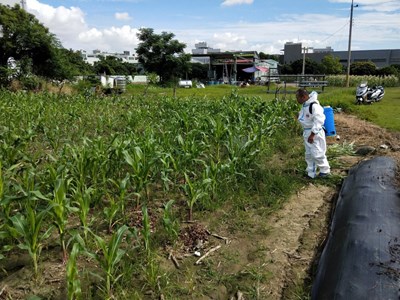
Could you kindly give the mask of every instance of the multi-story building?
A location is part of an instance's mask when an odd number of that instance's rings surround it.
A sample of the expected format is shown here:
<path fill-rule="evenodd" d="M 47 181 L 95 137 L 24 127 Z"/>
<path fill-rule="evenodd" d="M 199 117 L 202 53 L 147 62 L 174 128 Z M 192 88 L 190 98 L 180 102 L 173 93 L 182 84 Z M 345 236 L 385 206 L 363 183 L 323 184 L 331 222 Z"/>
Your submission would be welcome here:
<path fill-rule="evenodd" d="M 347 67 L 348 55 L 348 51 L 334 51 L 330 46 L 322 49 L 318 49 L 310 47 L 303 47 L 301 43 L 297 43 L 287 42 L 284 46 L 283 64 L 289 64 L 297 60 L 303 59 L 304 55 L 314 61 L 320 63 L 325 56 L 329 54 L 339 58 L 340 62 Z M 351 50 L 351 56 L 350 63 L 365 61 L 372 61 L 376 66 L 378 68 L 389 66 L 393 64 L 400 64 L 400 49 L 382 49 L 380 50 Z"/>
<path fill-rule="evenodd" d="M 129 52 L 131 51 L 125 51 L 122 53 L 115 53 L 103 52 L 99 50 L 93 50 L 92 53 L 88 53 L 84 50 L 82 50 L 81 53 L 83 60 L 92 65 L 96 62 L 100 60 L 100 57 L 105 57 L 110 56 L 122 59 L 123 62 L 132 63 L 138 63 L 138 61 L 136 57 Z"/>

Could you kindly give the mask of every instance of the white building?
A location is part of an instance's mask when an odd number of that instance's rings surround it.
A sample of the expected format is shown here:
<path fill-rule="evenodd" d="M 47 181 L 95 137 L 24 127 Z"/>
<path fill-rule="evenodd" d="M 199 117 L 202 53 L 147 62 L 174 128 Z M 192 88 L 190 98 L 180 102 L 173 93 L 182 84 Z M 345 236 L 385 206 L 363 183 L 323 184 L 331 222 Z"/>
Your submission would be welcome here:
<path fill-rule="evenodd" d="M 206 55 L 208 54 L 213 53 L 220 53 L 221 51 L 220 49 L 216 49 L 209 47 L 208 47 L 206 42 L 200 42 L 195 44 L 195 49 L 192 49 L 192 60 L 190 60 L 194 63 L 198 63 L 209 64 L 210 60 L 210 57 Z"/>
<path fill-rule="evenodd" d="M 81 50 L 81 54 L 85 62 L 90 63 L 88 64 L 94 65 L 94 63 L 100 60 L 100 57 L 104 57 L 111 56 L 122 59 L 123 62 L 132 63 L 138 63 L 138 59 L 128 51 L 124 51 L 123 53 L 115 53 L 103 52 L 99 50 L 93 50 L 92 53 L 88 53 L 84 50 Z"/>

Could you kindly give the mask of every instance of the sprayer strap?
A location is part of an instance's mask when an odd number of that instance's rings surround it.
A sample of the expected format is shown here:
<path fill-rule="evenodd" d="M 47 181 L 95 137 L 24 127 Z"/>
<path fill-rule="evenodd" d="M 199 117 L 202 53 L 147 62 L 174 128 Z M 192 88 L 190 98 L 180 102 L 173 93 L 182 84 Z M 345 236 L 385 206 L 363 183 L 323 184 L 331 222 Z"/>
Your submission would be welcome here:
<path fill-rule="evenodd" d="M 309 113 L 312 114 L 312 108 L 313 104 L 317 103 L 315 102 L 311 102 L 309 106 Z"/>

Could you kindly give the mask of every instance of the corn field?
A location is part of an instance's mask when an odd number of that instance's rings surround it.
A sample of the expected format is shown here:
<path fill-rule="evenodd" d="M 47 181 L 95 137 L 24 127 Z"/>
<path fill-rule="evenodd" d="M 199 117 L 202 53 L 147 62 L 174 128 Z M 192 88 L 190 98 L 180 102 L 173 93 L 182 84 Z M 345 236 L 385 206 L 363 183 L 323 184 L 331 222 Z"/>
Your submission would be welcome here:
<path fill-rule="evenodd" d="M 369 86 L 373 86 L 382 85 L 385 87 L 395 87 L 399 86 L 400 82 L 399 77 L 393 75 L 381 76 L 366 75 L 362 76 L 351 75 L 349 78 L 349 86 L 353 87 L 357 87 L 361 82 L 367 82 Z M 331 75 L 327 77 L 328 85 L 336 87 L 342 87 L 346 86 L 346 75 Z"/>
<path fill-rule="evenodd" d="M 251 189 L 258 184 L 255 174 L 260 172 L 260 158 L 272 156 L 272 149 L 281 135 L 296 130 L 294 113 L 297 109 L 295 101 L 275 100 L 267 101 L 256 98 L 239 97 L 233 90 L 231 95 L 218 100 L 199 98 L 144 97 L 134 96 L 127 98 L 116 96 L 105 98 L 88 95 L 64 95 L 1 92 L 0 93 L 0 265 L 13 252 L 27 253 L 31 259 L 32 282 L 40 281 L 44 253 L 54 244 L 65 269 L 65 288 L 68 299 L 124 299 L 123 287 L 131 287 L 129 299 L 141 299 L 146 291 L 150 290 L 154 298 L 159 297 L 167 285 L 157 261 L 156 249 L 164 244 L 174 245 L 179 236 L 179 227 L 182 222 L 194 220 L 197 212 L 214 210 L 234 196 L 239 187 L 247 186 Z M 139 271 L 132 266 L 133 277 L 125 277 L 129 265 L 138 267 Z M 130 280 L 146 288 L 135 289 Z M 160 220 L 153 221 L 157 212 Z"/>

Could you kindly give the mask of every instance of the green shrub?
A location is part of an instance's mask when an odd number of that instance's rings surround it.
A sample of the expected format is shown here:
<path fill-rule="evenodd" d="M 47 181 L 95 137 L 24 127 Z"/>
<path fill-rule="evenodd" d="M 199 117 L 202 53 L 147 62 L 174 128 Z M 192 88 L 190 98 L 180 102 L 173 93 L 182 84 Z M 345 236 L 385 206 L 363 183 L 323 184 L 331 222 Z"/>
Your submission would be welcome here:
<path fill-rule="evenodd" d="M 19 79 L 24 89 L 32 91 L 37 90 L 39 90 L 42 84 L 42 81 L 38 76 L 34 75 L 29 75 L 27 76 L 21 76 Z"/>

